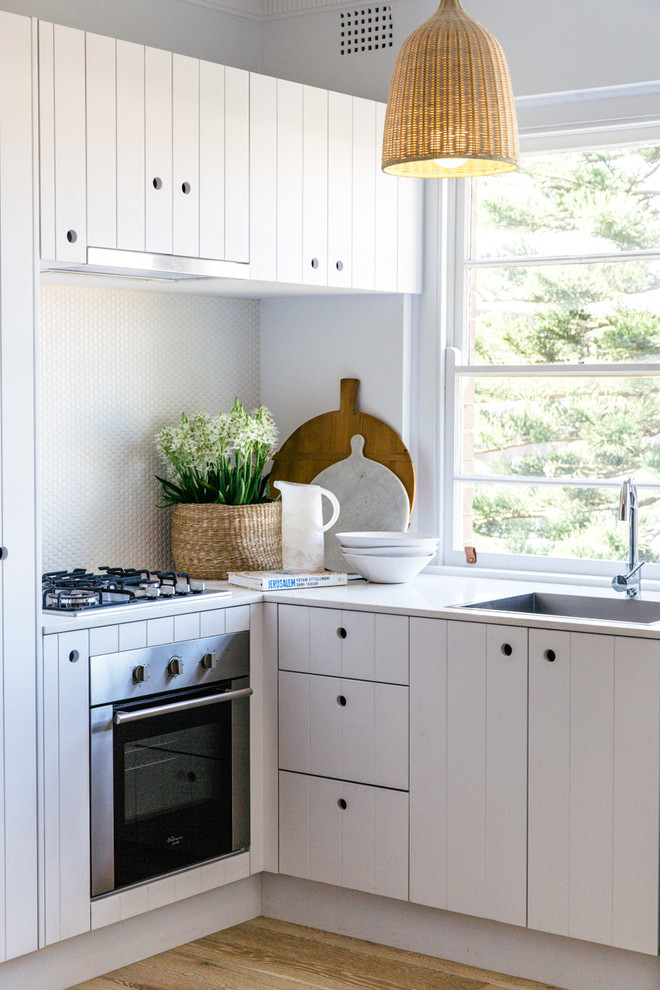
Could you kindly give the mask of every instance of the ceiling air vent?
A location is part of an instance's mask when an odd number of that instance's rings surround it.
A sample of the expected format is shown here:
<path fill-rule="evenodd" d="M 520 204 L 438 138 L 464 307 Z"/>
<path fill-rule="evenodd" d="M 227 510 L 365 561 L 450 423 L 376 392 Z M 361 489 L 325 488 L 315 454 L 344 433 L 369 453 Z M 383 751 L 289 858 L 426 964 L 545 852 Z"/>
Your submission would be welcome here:
<path fill-rule="evenodd" d="M 392 47 L 393 30 L 391 5 L 377 5 L 340 12 L 340 55 L 349 55 L 368 52 Z"/>

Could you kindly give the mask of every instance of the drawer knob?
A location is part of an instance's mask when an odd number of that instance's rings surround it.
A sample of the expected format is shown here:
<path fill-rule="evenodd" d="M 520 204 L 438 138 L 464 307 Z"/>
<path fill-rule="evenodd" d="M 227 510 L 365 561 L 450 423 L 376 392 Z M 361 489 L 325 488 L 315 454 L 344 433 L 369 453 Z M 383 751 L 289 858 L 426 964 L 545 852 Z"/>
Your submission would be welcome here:
<path fill-rule="evenodd" d="M 191 190 L 191 185 L 188 181 L 184 181 L 181 186 L 182 194 L 186 195 L 190 194 Z"/>
<path fill-rule="evenodd" d="M 342 810 L 346 810 L 347 808 L 347 802 L 344 798 L 340 798 L 337 803 L 339 808 Z"/>
<path fill-rule="evenodd" d="M 346 707 L 347 703 L 347 700 L 345 696 L 341 695 L 340 694 L 337 698 L 337 704 L 341 707 Z"/>
<path fill-rule="evenodd" d="M 513 652 L 512 646 L 508 643 L 504 643 L 501 647 L 501 653 L 505 656 L 511 656 Z"/>
<path fill-rule="evenodd" d="M 80 657 L 80 654 L 78 650 L 75 649 L 69 652 L 69 661 L 72 663 L 77 663 Z"/>
<path fill-rule="evenodd" d="M 315 270 L 319 268 L 319 259 L 315 257 L 311 259 L 311 265 L 312 269 L 316 269 Z"/>
<path fill-rule="evenodd" d="M 67 230 L 66 238 L 68 242 L 72 244 L 77 242 L 78 237 L 77 232 L 73 229 Z"/>
<path fill-rule="evenodd" d="M 341 272 L 344 268 L 344 264 L 343 261 L 339 260 L 336 263 L 336 267 L 337 271 Z"/>
<path fill-rule="evenodd" d="M 544 653 L 544 659 L 549 662 L 554 662 L 556 658 L 556 654 L 554 650 L 550 649 L 546 649 Z"/>
<path fill-rule="evenodd" d="M 338 638 L 345 639 L 347 638 L 347 630 L 343 627 L 339 627 L 337 631 Z"/>

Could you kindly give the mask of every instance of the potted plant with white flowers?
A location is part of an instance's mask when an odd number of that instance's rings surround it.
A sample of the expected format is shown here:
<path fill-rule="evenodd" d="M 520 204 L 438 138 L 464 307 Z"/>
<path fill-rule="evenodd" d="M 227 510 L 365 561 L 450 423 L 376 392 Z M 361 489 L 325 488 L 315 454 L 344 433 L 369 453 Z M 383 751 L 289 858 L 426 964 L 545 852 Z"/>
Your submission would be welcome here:
<path fill-rule="evenodd" d="M 229 571 L 281 568 L 281 502 L 271 500 L 266 466 L 275 449 L 278 433 L 272 414 L 262 404 L 250 415 L 236 397 L 231 412 L 214 416 L 202 411 L 182 418 L 176 426 L 164 426 L 156 436 L 157 448 L 167 467 L 167 477 L 159 476 L 165 504 L 173 507 L 171 539 L 175 568 L 195 578 L 223 580 Z"/>

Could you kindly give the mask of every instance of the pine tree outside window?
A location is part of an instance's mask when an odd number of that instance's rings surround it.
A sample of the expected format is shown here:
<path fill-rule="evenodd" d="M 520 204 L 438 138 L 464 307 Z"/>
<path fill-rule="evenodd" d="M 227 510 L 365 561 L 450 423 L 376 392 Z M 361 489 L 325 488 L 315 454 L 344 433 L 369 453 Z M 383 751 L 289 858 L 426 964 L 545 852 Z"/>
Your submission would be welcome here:
<path fill-rule="evenodd" d="M 601 571 L 595 561 L 621 561 L 627 556 L 627 528 L 618 519 L 618 493 L 622 479 L 632 474 L 639 490 L 640 555 L 649 562 L 660 562 L 660 140 L 655 144 L 563 152 L 525 158 L 518 173 L 466 182 L 465 263 L 458 266 L 456 337 L 448 359 L 449 412 L 452 429 L 451 535 L 449 559 L 460 560 L 464 545 L 477 546 L 481 559 L 496 565 L 536 562 L 543 569 L 561 569 L 560 562 L 587 562 L 585 569 Z"/>

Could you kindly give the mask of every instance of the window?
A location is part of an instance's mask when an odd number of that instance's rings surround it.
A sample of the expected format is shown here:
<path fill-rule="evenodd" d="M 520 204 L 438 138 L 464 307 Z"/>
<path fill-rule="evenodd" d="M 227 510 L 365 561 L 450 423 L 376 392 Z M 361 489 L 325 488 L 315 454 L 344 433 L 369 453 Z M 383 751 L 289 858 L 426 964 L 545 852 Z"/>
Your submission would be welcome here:
<path fill-rule="evenodd" d="M 631 474 L 639 490 L 640 552 L 647 561 L 660 561 L 660 143 L 648 145 L 564 152 L 524 159 L 520 172 L 465 183 L 465 260 L 457 266 L 457 330 L 448 361 L 449 458 L 452 469 L 447 490 L 448 515 L 447 562 L 463 560 L 463 546 L 476 546 L 483 562 L 499 565 L 533 560 L 539 569 L 560 569 L 559 562 L 580 561 L 613 561 L 627 557 L 627 527 L 618 520 L 618 493 L 622 479 Z"/>

